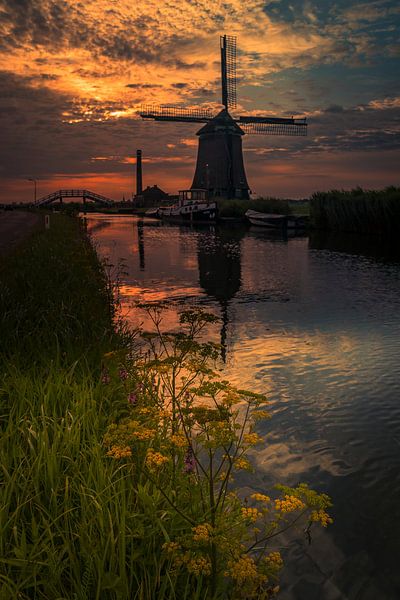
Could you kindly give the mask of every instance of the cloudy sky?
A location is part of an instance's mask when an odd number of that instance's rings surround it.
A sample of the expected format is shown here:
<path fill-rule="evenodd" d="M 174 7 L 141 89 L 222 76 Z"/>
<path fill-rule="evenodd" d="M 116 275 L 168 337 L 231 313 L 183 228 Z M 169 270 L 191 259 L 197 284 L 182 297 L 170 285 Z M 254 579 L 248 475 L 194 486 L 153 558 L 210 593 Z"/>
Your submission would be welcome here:
<path fill-rule="evenodd" d="M 143 102 L 217 108 L 220 98 L 219 61 L 219 34 L 237 35 L 238 51 L 238 114 L 264 114 L 274 116 L 307 116 L 309 123 L 309 137 L 245 136 L 243 140 L 245 163 L 250 186 L 255 193 L 285 197 L 306 197 L 316 190 L 361 186 L 372 188 L 400 184 L 399 152 L 400 144 L 400 55 L 399 34 L 400 6 L 397 0 L 317 0 L 0 0 L 0 115 L 1 123 L 0 172 L 2 179 L 0 202 L 32 200 L 32 178 L 38 179 L 38 196 L 65 187 L 83 187 L 115 198 L 130 197 L 134 188 L 134 158 L 137 147 L 144 151 L 144 185 L 157 184 L 170 193 L 190 187 L 196 159 L 198 125 L 149 122 L 138 120 L 137 109 Z"/>

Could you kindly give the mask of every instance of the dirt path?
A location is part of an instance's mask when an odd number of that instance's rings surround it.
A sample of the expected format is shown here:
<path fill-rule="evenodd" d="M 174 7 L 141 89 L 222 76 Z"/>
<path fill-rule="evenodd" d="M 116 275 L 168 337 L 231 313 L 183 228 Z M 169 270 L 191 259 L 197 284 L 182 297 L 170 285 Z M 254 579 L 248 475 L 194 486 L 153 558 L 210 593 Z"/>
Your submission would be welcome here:
<path fill-rule="evenodd" d="M 19 243 L 40 223 L 43 218 L 42 215 L 20 211 L 2 211 L 0 214 L 0 256 L 3 256 L 9 252 Z"/>

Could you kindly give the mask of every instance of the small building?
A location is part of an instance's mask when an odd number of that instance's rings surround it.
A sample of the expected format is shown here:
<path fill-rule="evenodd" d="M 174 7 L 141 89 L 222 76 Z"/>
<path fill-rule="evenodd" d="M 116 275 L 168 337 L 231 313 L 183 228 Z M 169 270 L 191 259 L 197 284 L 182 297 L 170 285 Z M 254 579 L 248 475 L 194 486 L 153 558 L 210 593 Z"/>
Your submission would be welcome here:
<path fill-rule="evenodd" d="M 156 185 L 152 186 L 148 186 L 142 191 L 140 195 L 136 195 L 134 199 L 134 203 L 136 207 L 149 207 L 158 206 L 170 200 L 169 194 L 165 192 L 160 188 Z"/>

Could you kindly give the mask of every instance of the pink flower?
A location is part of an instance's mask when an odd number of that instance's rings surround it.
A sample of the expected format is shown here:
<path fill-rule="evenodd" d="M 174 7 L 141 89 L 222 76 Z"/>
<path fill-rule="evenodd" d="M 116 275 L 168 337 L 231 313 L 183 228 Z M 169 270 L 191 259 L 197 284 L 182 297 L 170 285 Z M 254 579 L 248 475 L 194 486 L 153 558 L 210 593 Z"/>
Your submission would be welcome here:
<path fill-rule="evenodd" d="M 135 392 L 130 392 L 128 396 L 128 403 L 132 405 L 135 405 L 137 402 L 137 397 Z"/>
<path fill-rule="evenodd" d="M 184 465 L 183 472 L 186 473 L 193 473 L 195 470 L 196 465 L 196 461 L 191 447 L 188 447 L 184 459 Z"/>
<path fill-rule="evenodd" d="M 109 374 L 107 370 L 103 370 L 101 377 L 101 383 L 105 385 L 109 384 L 110 382 L 110 378 Z"/>
<path fill-rule="evenodd" d="M 123 381 L 127 379 L 129 375 L 126 369 L 124 368 L 120 368 L 119 371 L 119 376 L 122 381 L 123 379 Z"/>

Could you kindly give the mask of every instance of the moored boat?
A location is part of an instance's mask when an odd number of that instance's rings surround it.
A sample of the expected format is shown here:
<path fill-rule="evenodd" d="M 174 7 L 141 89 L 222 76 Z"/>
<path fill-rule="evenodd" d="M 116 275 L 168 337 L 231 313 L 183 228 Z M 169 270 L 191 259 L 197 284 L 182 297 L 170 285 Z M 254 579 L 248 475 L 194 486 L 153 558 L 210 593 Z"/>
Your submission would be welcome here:
<path fill-rule="evenodd" d="M 207 190 L 201 189 L 192 189 L 190 190 L 184 190 L 179 192 L 179 199 L 177 204 L 170 206 L 160 207 L 157 212 L 157 216 L 163 220 L 207 223 L 216 221 L 218 211 L 216 202 L 209 199 Z"/>
<path fill-rule="evenodd" d="M 285 229 L 302 230 L 307 227 L 308 219 L 305 215 L 286 215 L 265 213 L 248 209 L 245 214 L 245 215 L 249 220 L 251 224 L 272 229 Z"/>
<path fill-rule="evenodd" d="M 246 211 L 245 215 L 249 220 L 251 224 L 265 227 L 275 229 L 282 229 L 286 227 L 287 218 L 286 215 L 274 214 L 258 212 L 250 209 Z"/>
<path fill-rule="evenodd" d="M 158 207 L 152 207 L 145 211 L 144 215 L 147 217 L 152 217 L 157 218 L 159 209 Z"/>

